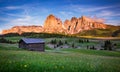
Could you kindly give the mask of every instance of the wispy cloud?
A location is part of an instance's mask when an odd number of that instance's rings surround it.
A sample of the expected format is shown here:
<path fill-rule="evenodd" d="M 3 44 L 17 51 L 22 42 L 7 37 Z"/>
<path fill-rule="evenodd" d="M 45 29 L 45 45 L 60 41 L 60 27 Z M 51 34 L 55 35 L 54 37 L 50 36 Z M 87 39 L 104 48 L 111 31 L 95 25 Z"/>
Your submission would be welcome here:
<path fill-rule="evenodd" d="M 100 7 L 88 6 L 76 5 L 75 6 L 73 5 L 71 6 L 74 11 L 79 12 L 92 12 L 101 10 L 106 9 L 111 7 Z"/>
<path fill-rule="evenodd" d="M 26 15 L 26 16 L 20 18 L 14 19 L 8 22 L 10 23 L 6 24 L 12 26 L 16 26 L 29 25 L 41 25 L 40 22 L 40 17 L 39 19 L 36 15 L 35 17 L 29 16 Z"/>
<path fill-rule="evenodd" d="M 81 12 L 79 11 L 84 12 L 93 12 L 103 10 L 109 9 L 113 8 L 120 7 L 119 5 L 109 6 L 97 6 L 85 5 L 72 5 L 68 6 L 69 10 L 70 8 L 77 12 Z"/>
<path fill-rule="evenodd" d="M 12 17 L 10 16 L 15 17 L 22 17 L 26 15 L 21 14 L 15 14 L 11 13 L 7 13 L 5 14 L 9 16 Z"/>
<path fill-rule="evenodd" d="M 19 6 L 8 6 L 4 8 L 11 10 L 20 9 L 23 7 Z"/>
<path fill-rule="evenodd" d="M 112 24 L 116 25 L 120 25 L 120 20 L 109 20 L 108 19 L 107 24 L 111 24 L 114 25 Z"/>
<path fill-rule="evenodd" d="M 12 20 L 7 18 L 1 17 L 0 17 L 0 21 L 9 21 Z"/>
<path fill-rule="evenodd" d="M 104 17 L 110 16 L 108 17 L 115 16 L 120 16 L 120 13 L 118 13 L 111 11 L 103 10 L 105 11 L 102 11 L 98 13 L 95 13 L 99 16 Z"/>
<path fill-rule="evenodd" d="M 68 17 L 69 19 L 69 16 L 73 16 L 75 14 L 72 12 L 64 11 L 60 11 L 59 14 L 65 17 Z"/>

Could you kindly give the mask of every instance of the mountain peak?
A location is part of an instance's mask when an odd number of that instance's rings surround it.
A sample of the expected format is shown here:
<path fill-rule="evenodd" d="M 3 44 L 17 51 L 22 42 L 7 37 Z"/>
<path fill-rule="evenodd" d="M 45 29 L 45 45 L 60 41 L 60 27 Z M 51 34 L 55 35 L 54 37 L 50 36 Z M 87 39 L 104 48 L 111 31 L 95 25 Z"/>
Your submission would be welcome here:
<path fill-rule="evenodd" d="M 55 33 L 57 30 L 57 32 L 61 32 L 62 28 L 62 21 L 58 18 L 51 14 L 47 17 L 47 18 L 44 23 L 44 32 Z"/>
<path fill-rule="evenodd" d="M 49 19 L 54 19 L 56 17 L 52 14 L 51 14 L 46 18 Z"/>
<path fill-rule="evenodd" d="M 81 18 L 88 18 L 85 16 L 81 16 Z"/>
<path fill-rule="evenodd" d="M 86 16 L 82 16 L 81 19 L 89 22 L 96 22 L 91 18 Z"/>
<path fill-rule="evenodd" d="M 77 17 L 72 17 L 71 19 L 71 23 L 72 22 L 77 20 Z"/>

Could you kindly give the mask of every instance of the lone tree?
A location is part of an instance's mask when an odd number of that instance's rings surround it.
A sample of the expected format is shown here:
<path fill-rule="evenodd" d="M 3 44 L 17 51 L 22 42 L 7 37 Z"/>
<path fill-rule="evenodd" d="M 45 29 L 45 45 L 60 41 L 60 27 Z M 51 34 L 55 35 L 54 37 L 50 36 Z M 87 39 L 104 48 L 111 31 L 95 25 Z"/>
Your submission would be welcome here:
<path fill-rule="evenodd" d="M 104 50 L 112 50 L 112 46 L 113 48 L 111 41 L 110 40 L 106 40 L 105 42 L 104 40 Z"/>
<path fill-rule="evenodd" d="M 50 43 L 52 44 L 56 44 L 57 42 L 55 38 L 53 41 L 52 39 Z"/>
<path fill-rule="evenodd" d="M 89 46 L 87 44 L 87 49 L 89 49 Z"/>
<path fill-rule="evenodd" d="M 65 39 L 65 44 L 68 44 L 66 40 Z"/>
<path fill-rule="evenodd" d="M 72 46 L 74 49 L 75 46 L 73 42 Z"/>
<path fill-rule="evenodd" d="M 87 43 L 89 43 L 89 40 L 87 38 Z"/>
<path fill-rule="evenodd" d="M 64 44 L 62 42 L 60 39 L 58 44 L 59 46 Z"/>
<path fill-rule="evenodd" d="M 83 43 L 83 40 L 79 39 L 78 41 L 79 43 Z"/>
<path fill-rule="evenodd" d="M 94 45 L 89 49 L 91 49 L 95 50 L 96 48 L 95 49 Z"/>
<path fill-rule="evenodd" d="M 81 40 L 81 39 L 79 39 L 78 41 L 80 44 Z"/>

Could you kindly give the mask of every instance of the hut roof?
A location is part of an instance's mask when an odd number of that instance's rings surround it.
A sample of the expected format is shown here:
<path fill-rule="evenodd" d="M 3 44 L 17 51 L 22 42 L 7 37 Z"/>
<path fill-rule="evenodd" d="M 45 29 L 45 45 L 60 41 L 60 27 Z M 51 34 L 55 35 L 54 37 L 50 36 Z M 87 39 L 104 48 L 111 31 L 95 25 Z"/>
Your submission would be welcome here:
<path fill-rule="evenodd" d="M 22 40 L 26 43 L 28 44 L 29 43 L 42 43 L 46 42 L 42 39 L 36 38 L 23 38 L 20 40 Z"/>

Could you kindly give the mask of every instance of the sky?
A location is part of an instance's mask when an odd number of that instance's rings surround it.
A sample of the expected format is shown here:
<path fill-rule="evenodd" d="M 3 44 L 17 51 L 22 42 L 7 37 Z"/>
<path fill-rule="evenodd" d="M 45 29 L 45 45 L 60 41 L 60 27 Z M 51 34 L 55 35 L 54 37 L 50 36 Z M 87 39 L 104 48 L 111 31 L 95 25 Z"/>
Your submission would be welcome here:
<path fill-rule="evenodd" d="M 64 22 L 67 19 L 71 19 L 71 17 L 76 17 L 78 18 L 82 16 L 85 16 L 93 18 L 104 19 L 106 24 L 116 25 L 120 25 L 120 0 L 0 0 L 0 33 L 5 29 L 9 29 L 14 26 L 23 26 L 34 25 L 43 26 L 45 20 L 48 15 L 52 14 L 59 18 Z"/>

